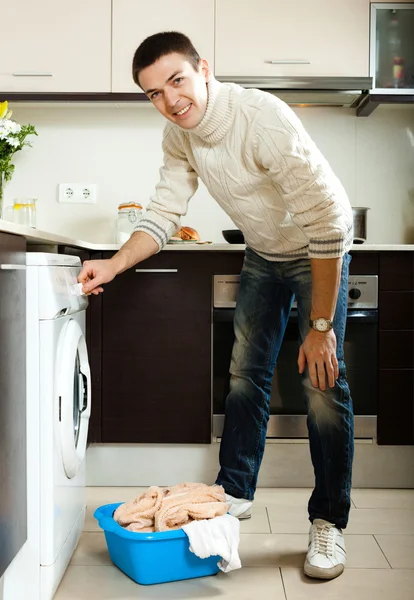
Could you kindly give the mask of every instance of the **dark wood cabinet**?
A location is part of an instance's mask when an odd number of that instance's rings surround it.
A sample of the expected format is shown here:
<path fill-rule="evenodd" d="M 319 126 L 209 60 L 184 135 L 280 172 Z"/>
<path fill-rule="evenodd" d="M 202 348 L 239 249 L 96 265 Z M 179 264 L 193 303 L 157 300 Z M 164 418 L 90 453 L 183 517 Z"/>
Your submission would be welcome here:
<path fill-rule="evenodd" d="M 211 399 L 211 335 L 212 285 L 214 273 L 240 272 L 244 255 L 240 252 L 228 253 L 192 251 L 167 251 L 156 255 L 130 269 L 105 286 L 100 306 L 91 301 L 92 335 L 102 321 L 101 390 L 101 434 L 95 428 L 94 441 L 111 442 L 173 443 L 210 443 L 212 410 Z M 113 253 L 103 253 L 103 258 L 110 258 Z"/>
<path fill-rule="evenodd" d="M 0 232 L 0 578 L 27 539 L 26 447 L 26 293 L 25 256 L 26 242 L 24 238 Z"/>
<path fill-rule="evenodd" d="M 378 419 L 378 443 L 386 445 L 405 445 L 414 443 L 414 253 L 406 250 L 401 252 L 380 252 L 379 257 L 379 394 Z"/>
<path fill-rule="evenodd" d="M 203 269 L 203 264 L 190 253 L 164 252 L 147 260 L 119 276 L 105 288 L 102 300 L 102 442 L 209 443 L 211 436 L 210 364 L 211 339 L 211 299 L 209 278 Z"/>

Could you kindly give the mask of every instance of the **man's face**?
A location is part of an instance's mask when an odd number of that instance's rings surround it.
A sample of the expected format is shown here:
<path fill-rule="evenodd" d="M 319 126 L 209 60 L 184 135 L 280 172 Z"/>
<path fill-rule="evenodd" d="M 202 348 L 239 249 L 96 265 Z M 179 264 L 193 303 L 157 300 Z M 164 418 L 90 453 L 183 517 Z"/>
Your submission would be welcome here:
<path fill-rule="evenodd" d="M 207 84 L 209 77 L 209 69 L 207 61 L 201 60 L 197 72 L 182 54 L 172 53 L 162 57 L 153 64 L 141 71 L 139 75 L 139 82 L 141 87 L 157 109 L 167 119 L 185 129 L 195 128 L 201 121 L 205 114 L 207 103 Z"/>

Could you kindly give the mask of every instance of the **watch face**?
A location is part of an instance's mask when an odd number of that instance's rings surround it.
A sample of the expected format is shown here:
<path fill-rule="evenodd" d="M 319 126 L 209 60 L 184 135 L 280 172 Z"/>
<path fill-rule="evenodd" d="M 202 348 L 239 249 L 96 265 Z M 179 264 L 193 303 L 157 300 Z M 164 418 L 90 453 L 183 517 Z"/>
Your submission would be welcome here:
<path fill-rule="evenodd" d="M 322 318 L 319 318 L 314 321 L 315 328 L 319 331 L 324 332 L 322 331 L 327 331 L 329 328 L 329 324 L 326 319 Z"/>

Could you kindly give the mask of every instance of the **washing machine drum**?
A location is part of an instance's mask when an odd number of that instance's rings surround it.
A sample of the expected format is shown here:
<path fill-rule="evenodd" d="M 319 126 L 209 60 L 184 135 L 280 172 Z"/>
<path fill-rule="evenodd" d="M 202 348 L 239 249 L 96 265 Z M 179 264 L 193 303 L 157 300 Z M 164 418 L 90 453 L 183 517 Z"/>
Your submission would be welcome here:
<path fill-rule="evenodd" d="M 80 326 L 75 320 L 70 320 L 62 330 L 59 340 L 56 381 L 59 399 L 58 413 L 58 428 L 60 435 L 63 465 L 67 477 L 72 478 L 76 475 L 85 456 L 87 442 L 88 428 L 91 406 L 91 381 L 86 342 Z"/>

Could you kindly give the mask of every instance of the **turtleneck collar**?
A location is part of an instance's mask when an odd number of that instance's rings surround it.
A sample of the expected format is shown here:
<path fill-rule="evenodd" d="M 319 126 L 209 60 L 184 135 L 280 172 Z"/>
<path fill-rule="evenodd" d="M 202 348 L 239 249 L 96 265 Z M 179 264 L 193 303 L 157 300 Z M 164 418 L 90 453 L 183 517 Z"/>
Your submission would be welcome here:
<path fill-rule="evenodd" d="M 220 83 L 211 75 L 207 84 L 208 98 L 206 111 L 204 116 L 200 123 L 195 127 L 189 130 L 189 133 L 196 135 L 209 143 L 214 143 L 221 140 L 226 134 L 233 123 L 234 113 L 234 96 L 231 92 L 230 86 Z"/>

